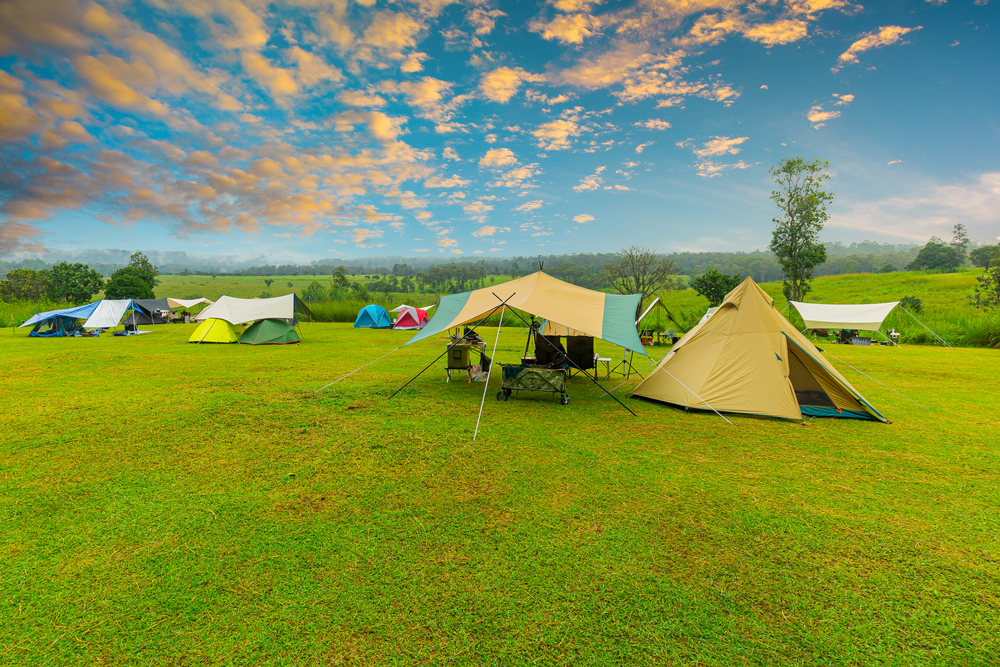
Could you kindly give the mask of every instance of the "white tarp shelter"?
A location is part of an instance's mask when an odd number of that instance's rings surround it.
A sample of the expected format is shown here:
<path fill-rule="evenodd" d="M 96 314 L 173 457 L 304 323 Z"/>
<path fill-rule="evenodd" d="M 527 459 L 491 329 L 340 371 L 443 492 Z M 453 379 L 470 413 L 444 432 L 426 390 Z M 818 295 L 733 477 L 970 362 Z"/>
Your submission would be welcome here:
<path fill-rule="evenodd" d="M 86 321 L 83 326 L 85 328 L 112 328 L 118 326 L 121 322 L 122 318 L 127 311 L 134 308 L 132 299 L 112 300 L 104 299 L 98 303 L 97 307 L 93 313 Z"/>
<path fill-rule="evenodd" d="M 403 304 L 387 312 L 396 313 L 402 312 L 409 308 L 418 308 L 404 304 Z M 419 308 L 419 310 L 427 311 L 436 306 L 438 304 L 432 304 L 425 307 Z"/>
<path fill-rule="evenodd" d="M 188 309 L 199 304 L 206 304 L 211 305 L 213 302 L 205 298 L 193 299 L 176 299 L 167 297 L 168 306 L 175 309 L 179 308 L 184 309 Z"/>
<path fill-rule="evenodd" d="M 812 329 L 855 329 L 873 331 L 878 331 L 889 314 L 900 302 L 849 305 L 831 304 L 805 303 L 793 301 L 789 303 L 801 314 L 807 328 Z"/>
<path fill-rule="evenodd" d="M 226 296 L 222 296 L 214 303 L 204 308 L 196 317 L 197 322 L 209 319 L 219 319 L 224 320 L 234 325 L 264 319 L 273 319 L 294 320 L 296 312 L 311 315 L 310 311 L 305 306 L 293 293 L 284 296 L 262 299 L 244 299 Z"/>

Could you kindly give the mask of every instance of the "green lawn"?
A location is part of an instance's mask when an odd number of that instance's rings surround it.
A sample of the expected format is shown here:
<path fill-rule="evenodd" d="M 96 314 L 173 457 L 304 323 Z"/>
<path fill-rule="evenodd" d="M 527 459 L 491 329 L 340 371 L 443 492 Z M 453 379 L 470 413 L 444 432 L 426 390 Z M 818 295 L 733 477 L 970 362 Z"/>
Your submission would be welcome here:
<path fill-rule="evenodd" d="M 194 326 L 164 325 L 141 337 L 45 340 L 0 331 L 0 597 L 0 664 L 286 665 L 367 664 L 992 665 L 1000 662 L 1000 511 L 1000 421 L 995 388 L 1000 350 L 829 346 L 828 351 L 930 409 L 925 410 L 831 359 L 892 424 L 813 419 L 803 424 L 738 417 L 732 427 L 719 418 L 625 398 L 626 385 L 616 392 L 634 417 L 581 377 L 572 379 L 568 407 L 546 394 L 496 401 L 496 377 L 487 394 L 478 440 L 471 441 L 484 385 L 445 381 L 442 361 L 389 401 L 387 397 L 443 350 L 443 340 L 404 348 L 317 395 L 317 388 L 402 344 L 411 334 L 307 322 L 301 344 L 287 347 L 197 346 L 184 342 Z M 524 349 L 520 327 L 504 328 L 495 358 L 513 362 Z"/>

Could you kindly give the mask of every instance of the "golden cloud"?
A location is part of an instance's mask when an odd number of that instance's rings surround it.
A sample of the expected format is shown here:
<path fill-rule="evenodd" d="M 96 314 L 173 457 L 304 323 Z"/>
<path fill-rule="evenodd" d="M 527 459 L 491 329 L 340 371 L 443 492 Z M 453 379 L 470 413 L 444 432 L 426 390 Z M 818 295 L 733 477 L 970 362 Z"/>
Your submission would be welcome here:
<path fill-rule="evenodd" d="M 564 44 L 581 44 L 586 38 L 598 33 L 601 26 L 601 21 L 598 17 L 583 13 L 559 15 L 548 22 L 536 21 L 529 22 L 529 30 L 541 34 L 542 38 L 548 40 L 556 40 Z"/>
<path fill-rule="evenodd" d="M 785 19 L 766 24 L 757 25 L 744 30 L 743 35 L 750 40 L 762 43 L 769 47 L 786 44 L 805 38 L 807 34 L 807 24 L 804 20 L 792 19 Z"/>
<path fill-rule="evenodd" d="M 579 224 L 585 224 L 594 220 L 594 216 L 587 214 L 580 214 L 573 217 L 573 221 Z"/>
<path fill-rule="evenodd" d="M 665 130 L 672 127 L 670 123 L 659 119 L 650 119 L 645 121 L 633 123 L 633 126 L 653 130 Z"/>
<path fill-rule="evenodd" d="M 532 74 L 520 68 L 512 68 L 504 66 L 496 69 L 482 76 L 480 83 L 480 89 L 483 95 L 488 99 L 495 102 L 505 103 L 516 94 L 523 81 L 538 82 L 546 81 L 544 76 Z"/>
<path fill-rule="evenodd" d="M 324 61 L 322 57 L 314 53 L 306 51 L 297 46 L 293 46 L 285 52 L 288 58 L 297 65 L 297 79 L 304 87 L 310 88 L 324 81 L 338 82 L 344 77 L 338 69 L 331 66 Z"/>
<path fill-rule="evenodd" d="M 416 47 L 416 37 L 424 27 L 423 23 L 406 14 L 384 10 L 377 13 L 363 34 L 361 40 L 364 44 L 379 49 L 386 55 L 398 60 L 403 58 L 402 49 Z"/>
<path fill-rule="evenodd" d="M 510 149 L 504 148 L 490 149 L 479 162 L 479 167 L 494 168 L 499 168 L 511 165 L 516 164 L 518 161 L 514 154 Z"/>
<path fill-rule="evenodd" d="M 878 48 L 899 42 L 903 36 L 913 31 L 922 29 L 922 25 L 914 28 L 907 28 L 899 26 L 887 26 L 880 28 L 877 32 L 869 33 L 855 42 L 843 53 L 838 58 L 837 66 L 833 68 L 834 73 L 847 64 L 854 64 L 859 62 L 858 54 L 874 48 Z"/>
<path fill-rule="evenodd" d="M 578 136 L 586 129 L 573 121 L 560 119 L 543 124 L 531 132 L 537 141 L 537 145 L 546 150 L 565 150 L 571 148 L 570 138 Z"/>
<path fill-rule="evenodd" d="M 283 68 L 274 66 L 265 58 L 254 52 L 244 51 L 241 55 L 241 60 L 245 71 L 259 84 L 270 92 L 272 96 L 279 97 L 297 94 L 299 90 L 299 85 L 291 74 Z"/>

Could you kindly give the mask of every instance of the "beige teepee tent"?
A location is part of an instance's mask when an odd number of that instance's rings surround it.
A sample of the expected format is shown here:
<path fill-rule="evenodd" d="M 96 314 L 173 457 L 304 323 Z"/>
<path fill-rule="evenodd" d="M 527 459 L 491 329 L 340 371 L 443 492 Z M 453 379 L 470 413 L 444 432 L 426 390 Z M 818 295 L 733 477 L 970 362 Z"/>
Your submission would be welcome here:
<path fill-rule="evenodd" d="M 637 386 L 632 395 L 697 409 L 768 416 L 799 420 L 805 415 L 888 421 L 830 365 L 817 348 L 796 330 L 773 306 L 773 301 L 752 279 L 748 278 L 726 296 L 718 310 L 687 333 L 647 378 Z"/>

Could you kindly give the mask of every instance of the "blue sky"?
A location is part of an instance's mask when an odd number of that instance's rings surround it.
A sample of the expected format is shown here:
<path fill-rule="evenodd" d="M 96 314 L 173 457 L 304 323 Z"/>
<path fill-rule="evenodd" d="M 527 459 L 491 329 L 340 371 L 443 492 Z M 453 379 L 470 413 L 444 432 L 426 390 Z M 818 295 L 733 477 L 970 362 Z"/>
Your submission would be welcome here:
<path fill-rule="evenodd" d="M 997 5 L 986 0 L 854 3 L 843 0 L 642 0 L 635 2 L 556 0 L 546 2 L 155 0 L 145 1 L 5 0 L 0 7 L 0 257 L 92 248 L 182 250 L 195 255 L 271 256 L 275 262 L 380 255 L 468 257 L 547 253 L 606 252 L 637 243 L 665 251 L 740 251 L 767 247 L 773 225 L 768 168 L 787 156 L 829 160 L 834 203 L 823 240 L 923 243 L 932 235 L 950 238 L 953 224 L 965 223 L 973 240 L 994 243 L 1000 231 L 1000 152 Z"/>

